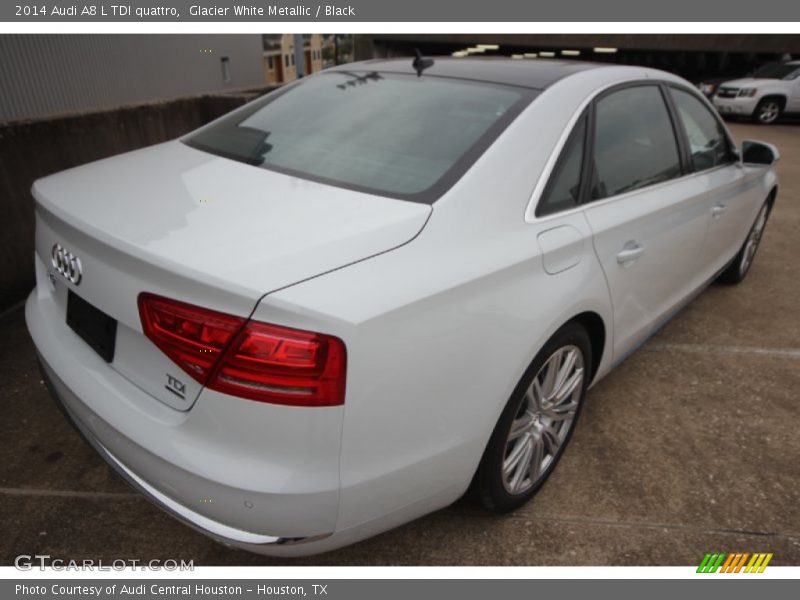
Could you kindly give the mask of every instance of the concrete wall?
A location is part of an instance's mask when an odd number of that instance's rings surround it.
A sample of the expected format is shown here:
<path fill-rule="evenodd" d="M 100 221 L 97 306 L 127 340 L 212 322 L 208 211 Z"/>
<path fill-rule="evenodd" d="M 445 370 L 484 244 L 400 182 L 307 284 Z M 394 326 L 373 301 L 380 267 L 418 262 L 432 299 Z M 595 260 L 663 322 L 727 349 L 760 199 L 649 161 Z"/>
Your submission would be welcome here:
<path fill-rule="evenodd" d="M 33 244 L 34 240 L 33 201 L 29 191 L 33 181 L 39 177 L 105 157 L 175 138 L 249 101 L 265 90 L 224 95 L 205 95 L 101 111 L 10 123 L 0 125 L 0 312 L 23 299 L 34 286 Z"/>
<path fill-rule="evenodd" d="M 232 35 L 150 35 L 1 35 L 0 43 L 0 122 L 88 110 L 93 110 L 255 86 L 263 84 L 262 61 L 262 36 L 258 34 Z M 222 58 L 227 58 L 227 74 L 223 69 Z"/>

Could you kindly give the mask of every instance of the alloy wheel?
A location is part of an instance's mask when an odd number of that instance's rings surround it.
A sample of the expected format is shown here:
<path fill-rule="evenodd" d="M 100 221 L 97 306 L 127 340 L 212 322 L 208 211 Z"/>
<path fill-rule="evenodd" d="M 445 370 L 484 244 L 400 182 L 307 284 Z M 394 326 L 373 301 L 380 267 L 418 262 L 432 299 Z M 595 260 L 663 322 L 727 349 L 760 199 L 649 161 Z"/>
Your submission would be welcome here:
<path fill-rule="evenodd" d="M 512 495 L 523 494 L 534 486 L 543 478 L 562 447 L 574 422 L 583 390 L 585 373 L 583 352 L 575 345 L 566 345 L 556 350 L 539 370 L 528 388 L 512 423 L 507 436 L 504 457 L 502 464 L 502 479 L 505 490 Z"/>
<path fill-rule="evenodd" d="M 767 220 L 768 207 L 766 203 L 761 209 L 755 223 L 752 228 L 747 239 L 742 255 L 740 266 L 740 274 L 744 275 L 750 267 L 759 245 Z"/>

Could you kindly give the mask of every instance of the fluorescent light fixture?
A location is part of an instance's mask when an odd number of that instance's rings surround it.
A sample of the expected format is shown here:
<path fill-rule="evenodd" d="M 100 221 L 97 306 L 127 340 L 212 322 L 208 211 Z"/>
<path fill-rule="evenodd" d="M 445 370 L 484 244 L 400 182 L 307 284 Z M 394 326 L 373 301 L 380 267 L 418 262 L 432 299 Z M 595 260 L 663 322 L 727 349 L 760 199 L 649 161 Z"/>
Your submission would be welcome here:
<path fill-rule="evenodd" d="M 564 56 L 578 56 L 580 55 L 580 51 L 578 50 L 562 50 L 561 53 Z"/>
<path fill-rule="evenodd" d="M 522 59 L 525 57 L 521 54 L 512 54 L 511 57 L 513 59 Z"/>
<path fill-rule="evenodd" d="M 526 58 L 537 58 L 539 54 L 535 53 L 525 53 L 523 56 Z"/>
<path fill-rule="evenodd" d="M 499 49 L 499 45 L 495 44 L 477 44 L 476 46 L 477 48 L 481 48 L 485 50 L 497 50 Z"/>
<path fill-rule="evenodd" d="M 555 52 L 546 51 L 542 51 L 538 53 L 539 57 L 551 58 L 556 56 Z"/>
<path fill-rule="evenodd" d="M 463 57 L 468 56 L 469 53 L 465 51 L 461 50 L 462 51 L 456 51 L 451 54 L 451 56 L 456 57 Z"/>
<path fill-rule="evenodd" d="M 596 47 L 593 49 L 595 53 L 599 53 L 612 54 L 617 52 L 618 50 L 617 48 L 605 47 Z"/>
<path fill-rule="evenodd" d="M 483 53 L 487 50 L 486 49 L 481 47 L 470 47 L 466 49 L 466 52 L 473 54 L 474 53 Z"/>

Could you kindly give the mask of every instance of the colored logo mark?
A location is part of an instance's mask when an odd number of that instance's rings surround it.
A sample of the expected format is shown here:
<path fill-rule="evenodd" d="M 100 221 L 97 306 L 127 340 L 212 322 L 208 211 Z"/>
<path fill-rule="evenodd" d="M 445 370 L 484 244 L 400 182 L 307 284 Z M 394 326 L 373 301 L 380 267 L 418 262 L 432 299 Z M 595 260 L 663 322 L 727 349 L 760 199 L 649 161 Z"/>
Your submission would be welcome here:
<path fill-rule="evenodd" d="M 696 573 L 714 573 L 718 571 L 721 573 L 763 573 L 773 556 L 773 553 L 721 553 L 706 553 L 703 559 L 697 569 Z"/>

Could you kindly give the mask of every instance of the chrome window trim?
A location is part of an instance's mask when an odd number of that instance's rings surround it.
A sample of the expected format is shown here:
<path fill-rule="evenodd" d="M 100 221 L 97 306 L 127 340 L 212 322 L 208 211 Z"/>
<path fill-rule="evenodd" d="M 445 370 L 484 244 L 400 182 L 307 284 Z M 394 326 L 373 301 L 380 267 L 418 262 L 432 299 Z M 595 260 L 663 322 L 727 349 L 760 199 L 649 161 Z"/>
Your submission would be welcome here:
<path fill-rule="evenodd" d="M 657 190 L 672 184 L 678 183 L 693 177 L 705 176 L 710 173 L 725 168 L 738 167 L 740 163 L 735 162 L 720 165 L 698 172 L 687 173 L 681 176 L 616 195 L 578 205 L 573 208 L 537 218 L 535 222 L 539 223 L 548 221 L 554 218 L 575 214 L 588 208 L 605 205 L 620 200 L 624 200 L 634 195 L 651 190 Z"/>
<path fill-rule="evenodd" d="M 671 86 L 692 93 L 686 86 L 676 81 L 646 78 L 635 78 L 622 81 L 617 81 L 606 85 L 596 90 L 580 104 L 567 123 L 551 153 L 528 201 L 525 211 L 525 222 L 530 224 L 544 222 L 557 218 L 574 214 L 584 209 L 588 206 L 595 206 L 626 198 L 646 190 L 659 189 L 664 186 L 682 181 L 690 177 L 701 176 L 719 169 L 739 165 L 741 161 L 736 160 L 701 171 L 693 171 L 668 180 L 605 198 L 578 205 L 572 208 L 539 217 L 536 216 L 536 209 L 559 161 L 565 146 L 573 130 L 588 106 L 600 96 L 613 88 L 639 83 L 646 85 L 650 84 L 658 86 L 662 85 Z M 725 125 L 721 123 L 728 141 L 732 143 L 730 134 Z M 708 106 L 713 106 L 704 98 L 698 97 Z"/>

